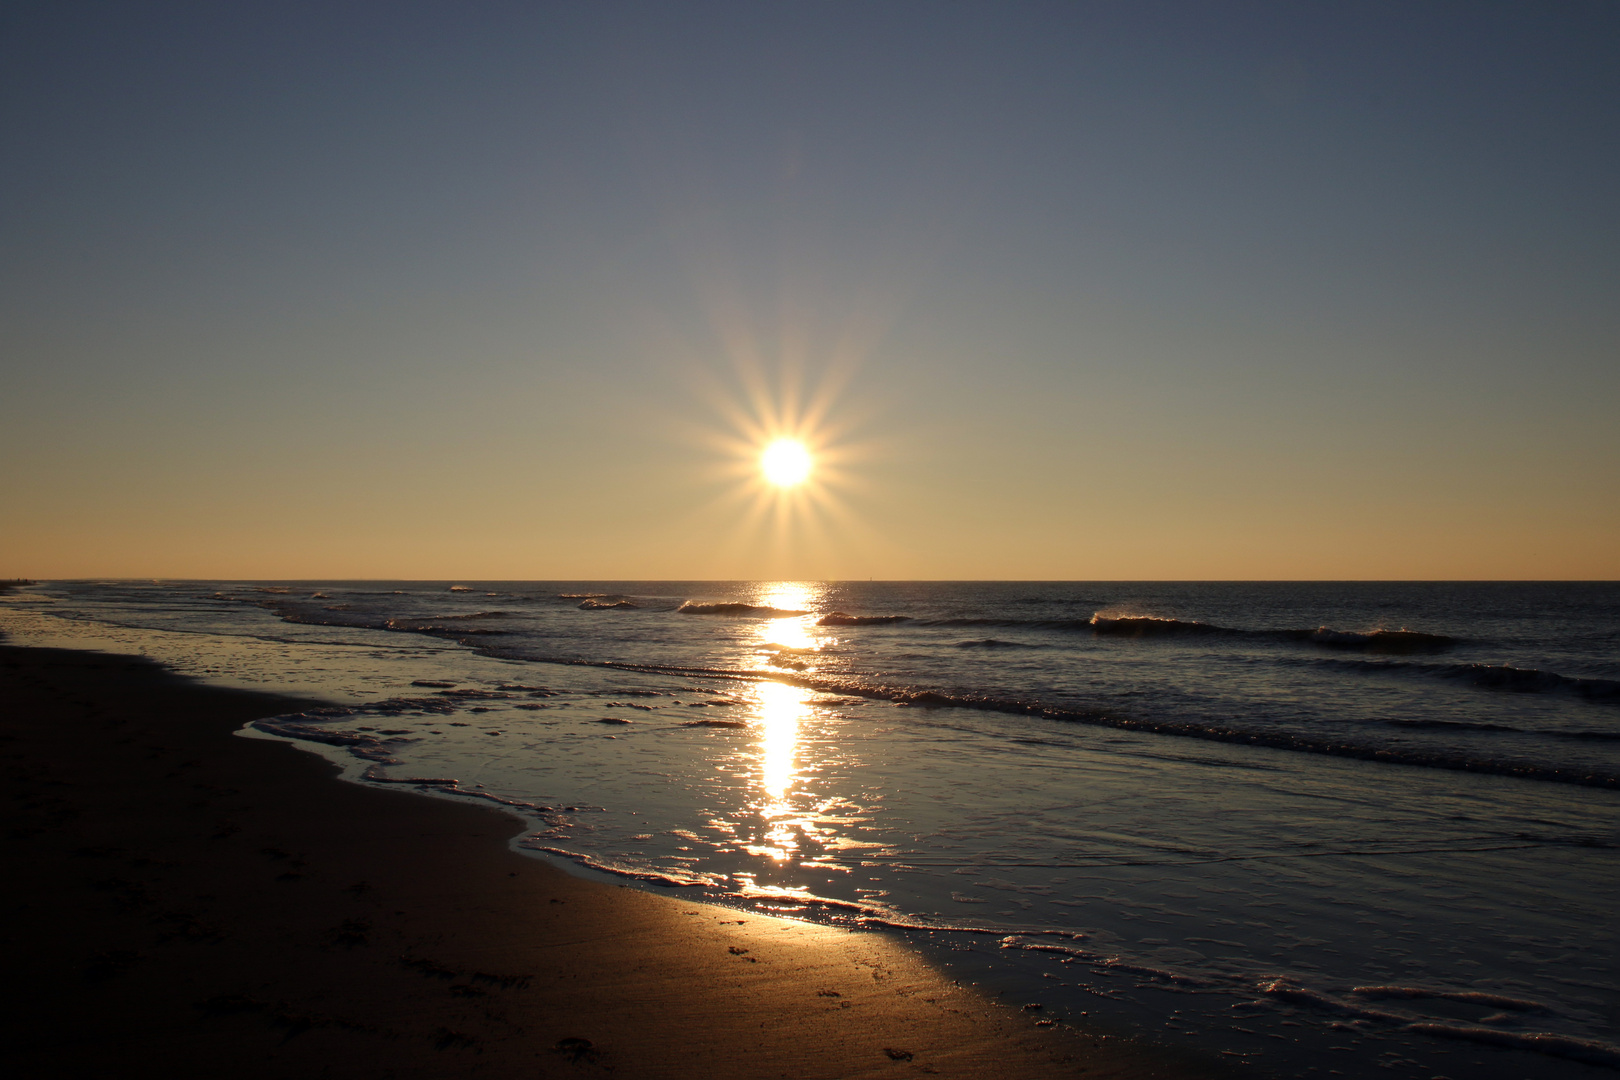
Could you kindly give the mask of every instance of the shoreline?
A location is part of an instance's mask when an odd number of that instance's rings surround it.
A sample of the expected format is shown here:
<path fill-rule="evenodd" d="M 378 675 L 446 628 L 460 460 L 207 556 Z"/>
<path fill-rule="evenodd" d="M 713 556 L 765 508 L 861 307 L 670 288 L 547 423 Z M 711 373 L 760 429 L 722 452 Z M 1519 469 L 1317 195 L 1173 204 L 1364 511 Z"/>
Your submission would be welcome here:
<path fill-rule="evenodd" d="M 23 1073 L 235 1072 L 252 1076 L 589 1076 L 889 1076 L 918 1071 L 953 1076 L 1187 1077 L 1225 1073 L 1218 1065 L 1063 1026 L 1047 1027 L 950 980 L 912 948 L 889 936 L 781 920 L 578 877 L 507 847 L 519 820 L 497 808 L 339 782 L 328 760 L 277 740 L 236 738 L 247 721 L 308 706 L 309 701 L 198 684 L 141 657 L 0 645 L 0 745 L 11 781 L 4 844 L 16 880 L 30 883 L 6 900 L 5 945 L 25 1000 L 5 1015 L 5 1061 Z"/>

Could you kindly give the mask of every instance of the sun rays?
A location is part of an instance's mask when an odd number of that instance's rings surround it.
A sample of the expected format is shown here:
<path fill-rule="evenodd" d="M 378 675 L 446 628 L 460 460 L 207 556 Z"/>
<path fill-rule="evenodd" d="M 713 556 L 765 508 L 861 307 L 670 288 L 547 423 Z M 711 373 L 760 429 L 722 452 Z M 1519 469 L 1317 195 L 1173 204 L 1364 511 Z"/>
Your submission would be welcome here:
<path fill-rule="evenodd" d="M 762 578 L 849 577 L 839 566 L 842 551 L 883 546 L 851 506 L 850 497 L 862 489 L 859 468 L 880 456 L 875 440 L 860 433 L 874 426 L 870 404 L 844 396 L 848 363 L 829 361 L 805 378 L 799 350 L 783 346 L 787 360 L 767 365 L 753 347 L 728 355 L 730 371 L 712 364 L 701 367 L 694 382 L 708 415 L 682 417 L 687 439 L 700 445 L 709 461 L 698 478 L 712 493 L 693 512 L 713 542 L 708 552 L 731 578 L 739 573 L 734 567 L 754 566 L 753 576 Z"/>
<path fill-rule="evenodd" d="M 661 356 L 678 380 L 680 399 L 692 405 L 662 415 L 677 440 L 698 453 L 688 460 L 691 500 L 666 551 L 690 568 L 706 567 L 715 577 L 777 579 L 868 577 L 876 567 L 906 557 L 899 543 L 871 527 L 865 507 L 883 485 L 882 463 L 896 461 L 895 437 L 879 418 L 898 405 L 891 387 L 862 377 L 897 316 L 918 261 L 907 248 L 882 264 L 830 272 L 813 251 L 790 250 L 775 275 L 747 271 L 727 252 L 720 226 L 706 219 L 693 225 L 683 244 L 689 276 L 706 317 L 702 325 L 661 318 L 647 324 L 646 347 Z"/>

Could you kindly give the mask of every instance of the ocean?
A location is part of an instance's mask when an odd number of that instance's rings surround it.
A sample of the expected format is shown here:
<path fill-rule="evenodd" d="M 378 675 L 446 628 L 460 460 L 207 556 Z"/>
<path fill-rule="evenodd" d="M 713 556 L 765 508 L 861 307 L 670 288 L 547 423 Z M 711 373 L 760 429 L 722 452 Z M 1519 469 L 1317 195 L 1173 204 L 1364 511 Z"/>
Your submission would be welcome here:
<path fill-rule="evenodd" d="M 526 823 L 514 846 L 585 874 L 747 910 L 906 936 L 952 972 L 1040 1018 L 1214 1055 L 1255 1076 L 1504 1077 L 1613 1076 L 1620 1063 L 1620 984 L 1615 913 L 1620 889 L 1620 583 L 302 582 L 90 581 L 39 583 L 0 598 L 0 628 L 11 643 L 137 651 L 205 681 L 314 696 L 329 706 L 258 722 L 246 736 L 289 740 L 340 763 L 347 779 L 504 804 Z"/>

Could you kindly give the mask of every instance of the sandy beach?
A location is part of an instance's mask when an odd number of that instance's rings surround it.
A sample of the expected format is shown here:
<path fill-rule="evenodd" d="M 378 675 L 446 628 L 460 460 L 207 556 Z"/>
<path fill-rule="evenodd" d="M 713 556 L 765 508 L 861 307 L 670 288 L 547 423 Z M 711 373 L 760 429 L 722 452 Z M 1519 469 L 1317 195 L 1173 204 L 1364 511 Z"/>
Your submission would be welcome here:
<path fill-rule="evenodd" d="M 1121 1038 L 1039 1023 L 1040 1010 L 1015 1010 L 951 982 L 905 946 L 886 937 L 795 923 L 581 879 L 507 849 L 515 820 L 494 809 L 338 782 L 329 763 L 285 744 L 234 736 L 245 721 L 299 707 L 292 699 L 200 686 L 137 657 L 0 646 L 0 694 L 7 782 L 5 934 L 15 1002 L 5 1017 L 4 1060 L 11 1075 L 466 1076 L 1020 1076 L 1155 1077 L 1214 1075 L 1218 1069 L 1168 1059 Z"/>

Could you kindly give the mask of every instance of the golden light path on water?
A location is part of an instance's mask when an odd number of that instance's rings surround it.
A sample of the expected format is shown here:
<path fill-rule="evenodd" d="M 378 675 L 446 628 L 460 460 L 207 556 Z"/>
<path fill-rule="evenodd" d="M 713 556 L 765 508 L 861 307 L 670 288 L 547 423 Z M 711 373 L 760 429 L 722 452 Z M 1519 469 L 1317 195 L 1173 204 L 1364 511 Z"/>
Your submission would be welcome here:
<path fill-rule="evenodd" d="M 817 715 L 814 691 L 767 677 L 788 670 L 807 673 L 816 671 L 820 649 L 836 643 L 833 631 L 815 625 L 822 584 L 778 582 L 761 589 L 751 601 L 754 605 L 803 614 L 761 619 L 754 626 L 755 671 L 768 676 L 752 687 L 750 770 L 754 776 L 750 798 L 751 835 L 737 844 L 750 855 L 771 861 L 772 871 L 736 873 L 737 893 L 781 915 L 803 915 L 807 905 L 835 903 L 817 895 L 811 886 L 792 883 L 800 870 L 849 872 L 844 854 L 884 847 L 883 843 L 856 838 L 849 830 L 870 820 L 867 812 L 844 797 L 814 790 L 812 777 L 833 763 L 813 755 L 837 753 L 825 736 L 825 717 Z"/>
<path fill-rule="evenodd" d="M 801 778 L 798 770 L 802 726 L 808 718 L 810 690 L 782 682 L 764 681 L 755 685 L 760 731 L 758 747 L 759 774 L 762 797 L 759 813 L 767 828 L 755 854 L 764 854 L 781 863 L 797 855 L 802 837 L 815 832 L 815 812 L 797 809 L 792 797 L 796 782 Z M 764 619 L 758 628 L 763 665 L 768 671 L 771 660 L 792 657 L 810 658 L 817 645 L 813 637 L 813 615 Z M 756 602 L 762 606 L 791 611 L 807 611 L 813 603 L 812 589 L 802 584 L 785 582 L 771 585 Z"/>

